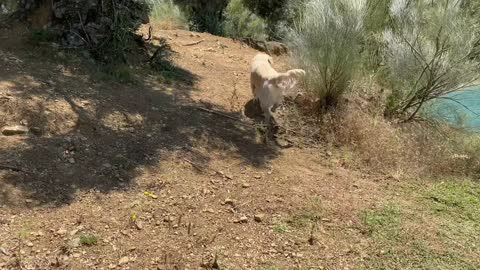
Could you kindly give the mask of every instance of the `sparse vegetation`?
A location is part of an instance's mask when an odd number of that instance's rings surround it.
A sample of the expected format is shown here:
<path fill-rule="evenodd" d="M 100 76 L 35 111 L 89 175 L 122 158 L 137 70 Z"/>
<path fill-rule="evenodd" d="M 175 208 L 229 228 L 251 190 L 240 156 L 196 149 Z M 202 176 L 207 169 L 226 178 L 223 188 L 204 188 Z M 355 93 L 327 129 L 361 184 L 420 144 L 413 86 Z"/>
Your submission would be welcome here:
<path fill-rule="evenodd" d="M 427 188 L 416 188 L 417 192 L 408 192 L 407 196 L 419 197 L 421 201 L 419 206 L 409 203 L 389 203 L 377 209 L 365 211 L 362 215 L 363 222 L 376 246 L 371 256 L 364 264 L 364 269 L 475 269 L 479 267 L 480 263 L 474 254 L 478 253 L 478 247 L 471 241 L 477 238 L 474 234 L 474 228 L 478 227 L 478 222 L 474 222 L 470 217 L 478 217 L 478 199 L 474 196 L 478 195 L 478 185 L 471 182 L 453 182 L 449 181 L 439 184 L 434 184 Z M 428 222 L 428 228 L 419 224 L 421 222 Z M 422 203 L 429 206 L 421 207 Z"/>
<path fill-rule="evenodd" d="M 157 27 L 168 30 L 175 29 L 188 29 L 189 25 L 188 19 L 186 14 L 181 10 L 179 6 L 174 3 L 174 0 L 151 0 L 152 9 L 150 19 L 152 24 Z"/>
<path fill-rule="evenodd" d="M 98 237 L 92 234 L 84 234 L 80 236 L 80 244 L 84 246 L 92 246 L 96 245 L 98 241 Z"/>

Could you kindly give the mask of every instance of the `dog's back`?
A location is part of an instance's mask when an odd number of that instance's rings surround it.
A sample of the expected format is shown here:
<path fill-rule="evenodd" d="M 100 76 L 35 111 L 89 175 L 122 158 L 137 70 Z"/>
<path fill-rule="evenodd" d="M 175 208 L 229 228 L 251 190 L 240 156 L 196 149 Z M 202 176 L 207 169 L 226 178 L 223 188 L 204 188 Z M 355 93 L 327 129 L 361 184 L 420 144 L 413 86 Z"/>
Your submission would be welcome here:
<path fill-rule="evenodd" d="M 252 94 L 256 97 L 256 92 L 262 87 L 265 81 L 278 76 L 278 72 L 274 70 L 272 66 L 273 62 L 272 57 L 264 53 L 258 53 L 253 59 L 251 66 L 251 80 Z"/>

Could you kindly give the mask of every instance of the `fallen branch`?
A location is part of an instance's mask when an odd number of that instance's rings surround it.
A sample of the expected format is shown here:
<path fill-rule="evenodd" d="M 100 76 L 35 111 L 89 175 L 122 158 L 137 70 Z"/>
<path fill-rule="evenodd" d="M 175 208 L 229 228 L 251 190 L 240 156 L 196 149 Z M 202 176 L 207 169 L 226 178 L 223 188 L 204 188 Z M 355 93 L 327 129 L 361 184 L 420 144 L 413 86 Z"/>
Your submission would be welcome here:
<path fill-rule="evenodd" d="M 213 169 L 199 165 L 186 158 L 183 158 L 183 160 L 189 164 L 194 168 L 199 171 L 199 172 L 204 173 L 209 170 L 215 174 L 212 175 L 219 175 L 223 178 L 225 178 L 230 180 L 234 179 L 230 176 L 228 176 L 223 173 L 223 172 Z M 186 149 L 188 149 L 187 147 Z"/>
<path fill-rule="evenodd" d="M 193 167 L 199 171 L 203 173 L 205 172 L 205 168 L 199 165 L 198 165 L 191 161 L 186 158 L 183 159 L 183 160 L 188 163 Z"/>
<path fill-rule="evenodd" d="M 17 172 L 23 172 L 25 171 L 20 168 L 14 166 L 2 164 L 0 164 L 0 170 L 9 170 Z"/>
<path fill-rule="evenodd" d="M 238 122 L 243 125 L 245 126 L 252 127 L 256 127 L 253 125 L 242 121 L 242 119 L 231 116 L 215 110 L 211 110 L 203 107 L 197 107 L 195 106 L 193 107 L 201 111 L 216 115 Z"/>
<path fill-rule="evenodd" d="M 197 45 L 205 41 L 205 39 L 204 39 L 194 42 L 181 45 L 183 46 L 192 46 Z"/>

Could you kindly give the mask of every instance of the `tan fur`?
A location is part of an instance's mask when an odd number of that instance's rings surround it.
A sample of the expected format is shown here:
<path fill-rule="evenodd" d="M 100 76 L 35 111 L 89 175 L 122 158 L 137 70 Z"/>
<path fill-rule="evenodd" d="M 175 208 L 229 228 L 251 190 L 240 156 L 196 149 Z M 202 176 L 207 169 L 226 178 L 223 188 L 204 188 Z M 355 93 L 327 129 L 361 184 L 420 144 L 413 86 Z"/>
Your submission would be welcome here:
<path fill-rule="evenodd" d="M 305 75 L 305 71 L 300 69 L 293 69 L 283 73 L 279 73 L 272 67 L 273 61 L 271 56 L 263 53 L 258 53 L 253 59 L 251 67 L 251 77 L 250 75 L 252 92 L 254 98 L 259 100 L 267 122 L 270 120 L 271 114 L 271 109 L 279 104 L 282 100 L 284 95 L 294 87 L 301 76 Z"/>

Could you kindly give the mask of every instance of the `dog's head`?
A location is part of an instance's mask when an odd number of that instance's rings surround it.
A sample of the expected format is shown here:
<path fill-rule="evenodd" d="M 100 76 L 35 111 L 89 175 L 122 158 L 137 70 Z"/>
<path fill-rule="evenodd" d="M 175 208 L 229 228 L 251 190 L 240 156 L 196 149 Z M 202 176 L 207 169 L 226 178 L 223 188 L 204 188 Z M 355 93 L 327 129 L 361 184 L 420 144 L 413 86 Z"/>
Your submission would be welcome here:
<path fill-rule="evenodd" d="M 263 61 L 267 62 L 271 65 L 273 65 L 273 59 L 270 55 L 263 53 L 259 53 L 254 57 L 254 61 Z"/>

